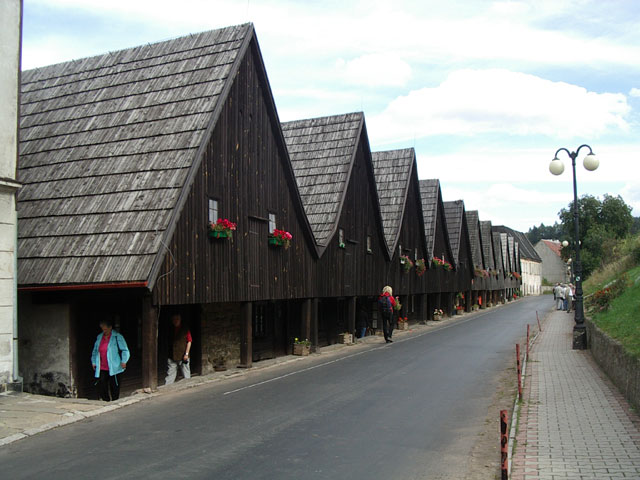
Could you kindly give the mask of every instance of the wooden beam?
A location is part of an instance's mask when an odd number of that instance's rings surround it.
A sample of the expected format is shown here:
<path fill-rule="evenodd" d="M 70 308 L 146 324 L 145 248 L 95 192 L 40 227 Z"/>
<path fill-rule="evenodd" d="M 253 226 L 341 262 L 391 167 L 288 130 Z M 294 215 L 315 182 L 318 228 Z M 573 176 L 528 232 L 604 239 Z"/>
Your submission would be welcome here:
<path fill-rule="evenodd" d="M 158 382 L 158 314 L 156 306 L 152 304 L 152 299 L 151 295 L 144 295 L 142 302 L 142 378 L 143 388 L 147 388 L 153 391 L 157 390 Z"/>
<path fill-rule="evenodd" d="M 311 339 L 311 329 L 312 307 L 312 299 L 308 298 L 303 301 L 300 334 L 303 339 Z"/>
<path fill-rule="evenodd" d="M 253 316 L 252 309 L 252 302 L 245 302 L 242 306 L 242 314 L 241 318 L 242 324 L 241 353 L 241 363 L 239 366 L 242 368 L 252 368 L 252 320 Z"/>
<path fill-rule="evenodd" d="M 357 310 L 356 307 L 357 297 L 350 297 L 348 300 L 348 313 L 347 324 L 348 332 L 355 335 L 355 330 Z"/>
<path fill-rule="evenodd" d="M 313 298 L 311 301 L 310 333 L 311 351 L 316 352 L 318 348 L 318 311 L 319 303 L 318 298 Z"/>

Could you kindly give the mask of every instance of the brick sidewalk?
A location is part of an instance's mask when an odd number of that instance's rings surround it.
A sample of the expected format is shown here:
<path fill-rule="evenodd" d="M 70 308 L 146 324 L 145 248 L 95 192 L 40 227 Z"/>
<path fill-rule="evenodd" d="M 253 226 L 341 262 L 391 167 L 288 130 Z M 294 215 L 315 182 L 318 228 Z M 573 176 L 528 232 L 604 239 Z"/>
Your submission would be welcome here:
<path fill-rule="evenodd" d="M 573 314 L 554 310 L 549 316 L 530 354 L 525 383 L 525 388 L 511 478 L 519 480 L 568 479 L 596 479 L 600 480 L 626 478 L 640 479 L 640 418 L 629 409 L 629 405 L 590 357 L 589 351 L 572 351 Z"/>

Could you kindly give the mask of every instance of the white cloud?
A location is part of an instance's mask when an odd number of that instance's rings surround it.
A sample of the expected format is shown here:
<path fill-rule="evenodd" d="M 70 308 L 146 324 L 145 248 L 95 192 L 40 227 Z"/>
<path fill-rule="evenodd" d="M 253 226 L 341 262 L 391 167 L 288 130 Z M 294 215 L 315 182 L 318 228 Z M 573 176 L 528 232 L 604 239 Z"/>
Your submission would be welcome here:
<path fill-rule="evenodd" d="M 466 135 L 493 133 L 522 136 L 539 134 L 551 137 L 568 138 L 583 136 L 591 137 L 600 135 L 610 130 L 627 130 L 628 125 L 625 119 L 630 110 L 624 95 L 618 94 L 589 92 L 584 88 L 562 82 L 554 82 L 532 75 L 500 69 L 477 70 L 466 69 L 453 72 L 438 87 L 427 87 L 413 91 L 392 101 L 385 110 L 370 121 L 372 136 L 382 139 L 397 140 L 449 134 Z"/>
<path fill-rule="evenodd" d="M 632 90 L 629 91 L 629 95 L 633 97 L 640 97 L 640 88 L 634 88 L 636 87 L 630 89 Z"/>
<path fill-rule="evenodd" d="M 632 215 L 635 216 L 640 216 L 640 181 L 631 181 L 633 182 L 626 183 L 622 189 L 621 188 L 620 194 L 624 201 L 633 208 Z"/>
<path fill-rule="evenodd" d="M 400 87 L 405 85 L 411 77 L 411 68 L 409 64 L 397 56 L 389 53 L 375 53 L 361 56 L 352 60 L 346 61 L 340 57 L 336 63 L 336 67 L 339 75 L 345 79 L 347 83 L 355 85 L 360 85 L 372 87 L 381 86 L 391 86 Z"/>

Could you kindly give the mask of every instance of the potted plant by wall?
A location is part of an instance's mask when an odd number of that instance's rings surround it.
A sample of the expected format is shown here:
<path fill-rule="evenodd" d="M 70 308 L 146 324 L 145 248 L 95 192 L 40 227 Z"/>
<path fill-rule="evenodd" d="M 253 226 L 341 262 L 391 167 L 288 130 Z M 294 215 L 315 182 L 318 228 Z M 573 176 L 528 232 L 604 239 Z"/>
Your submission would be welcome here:
<path fill-rule="evenodd" d="M 285 250 L 289 248 L 291 244 L 292 236 L 290 232 L 283 230 L 275 229 L 269 236 L 269 244 L 277 247 L 282 246 Z"/>
<path fill-rule="evenodd" d="M 345 344 L 352 344 L 353 342 L 353 336 L 351 333 L 345 332 L 338 335 L 338 343 Z"/>
<path fill-rule="evenodd" d="M 426 269 L 426 264 L 424 258 L 423 258 L 416 260 L 415 265 L 416 269 L 416 273 L 418 277 L 422 276 L 425 273 Z"/>
<path fill-rule="evenodd" d="M 401 330 L 408 330 L 409 328 L 408 321 L 408 317 L 399 317 L 398 320 L 398 329 Z"/>
<path fill-rule="evenodd" d="M 444 313 L 442 309 L 438 309 L 436 308 L 433 313 L 433 320 L 436 321 L 441 321 L 444 315 Z"/>
<path fill-rule="evenodd" d="M 400 258 L 400 263 L 404 269 L 404 273 L 408 273 L 414 265 L 411 259 L 406 255 L 402 255 L 398 258 Z"/>
<path fill-rule="evenodd" d="M 311 342 L 307 339 L 301 340 L 296 337 L 293 343 L 293 355 L 302 356 L 308 356 L 310 353 L 310 348 Z"/>
<path fill-rule="evenodd" d="M 234 230 L 235 232 L 237 224 L 226 219 L 220 218 L 215 223 L 210 221 L 209 225 L 208 232 L 210 238 L 219 239 L 227 238 L 231 238 Z"/>

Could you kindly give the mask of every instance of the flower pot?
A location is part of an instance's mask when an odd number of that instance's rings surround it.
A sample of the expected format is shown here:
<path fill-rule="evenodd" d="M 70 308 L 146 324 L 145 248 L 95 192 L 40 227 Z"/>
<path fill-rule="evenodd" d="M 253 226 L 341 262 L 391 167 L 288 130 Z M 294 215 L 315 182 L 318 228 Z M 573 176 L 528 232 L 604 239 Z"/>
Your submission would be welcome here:
<path fill-rule="evenodd" d="M 225 231 L 214 231 L 210 230 L 209 232 L 209 236 L 210 238 L 219 239 L 228 238 L 228 233 Z"/>
<path fill-rule="evenodd" d="M 348 333 L 343 333 L 338 335 L 338 343 L 345 344 L 349 344 L 353 343 L 353 335 Z"/>
<path fill-rule="evenodd" d="M 480 305 L 473 305 L 472 308 L 473 311 L 478 311 L 480 307 L 478 306 Z"/>
<path fill-rule="evenodd" d="M 310 347 L 309 345 L 299 344 L 294 344 L 293 347 L 293 355 L 302 356 L 308 356 L 310 353 Z"/>
<path fill-rule="evenodd" d="M 409 328 L 408 322 L 398 322 L 398 330 L 408 330 Z"/>
<path fill-rule="evenodd" d="M 442 320 L 442 316 L 440 315 L 434 315 L 433 320 L 436 321 L 440 321 Z"/>
<path fill-rule="evenodd" d="M 270 237 L 268 241 L 270 246 L 281 246 L 282 244 L 281 240 L 278 240 L 280 239 L 274 237 Z"/>

